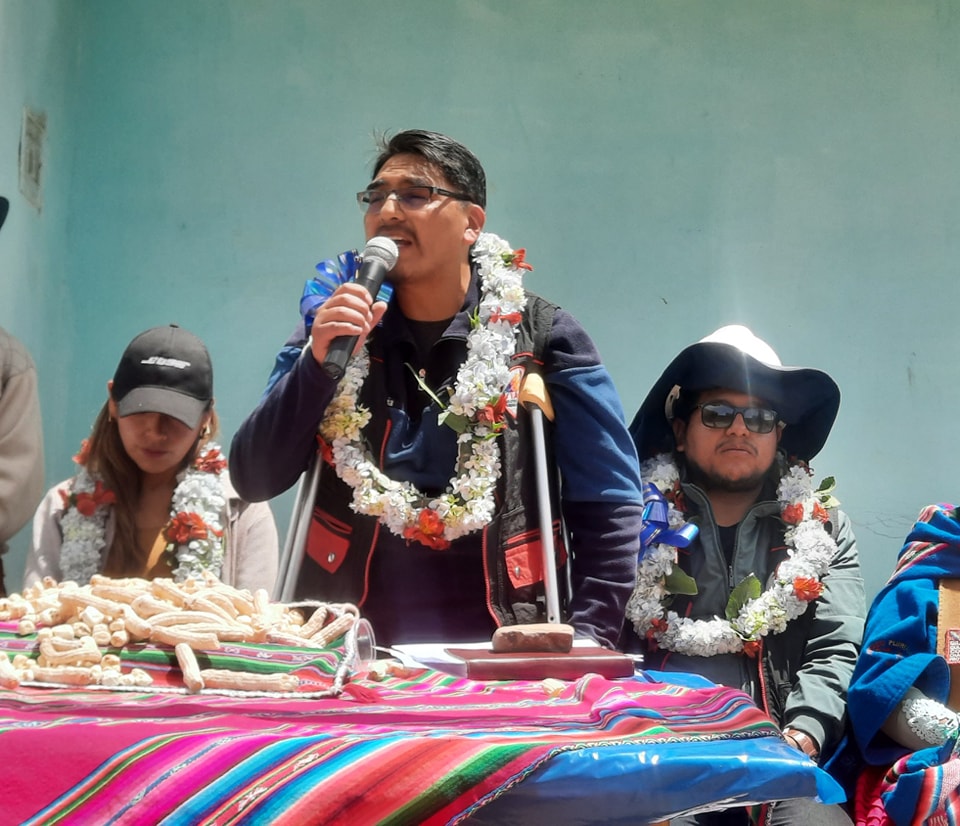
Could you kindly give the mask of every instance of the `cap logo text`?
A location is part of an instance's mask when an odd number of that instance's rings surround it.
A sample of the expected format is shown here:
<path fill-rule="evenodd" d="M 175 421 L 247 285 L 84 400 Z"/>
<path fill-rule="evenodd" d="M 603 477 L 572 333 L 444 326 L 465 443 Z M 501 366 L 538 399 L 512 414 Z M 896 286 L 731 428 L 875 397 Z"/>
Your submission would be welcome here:
<path fill-rule="evenodd" d="M 184 369 L 190 367 L 191 363 L 187 361 L 159 356 L 154 356 L 141 360 L 141 364 L 148 365 L 155 365 L 165 367 L 172 367 L 180 369 Z"/>

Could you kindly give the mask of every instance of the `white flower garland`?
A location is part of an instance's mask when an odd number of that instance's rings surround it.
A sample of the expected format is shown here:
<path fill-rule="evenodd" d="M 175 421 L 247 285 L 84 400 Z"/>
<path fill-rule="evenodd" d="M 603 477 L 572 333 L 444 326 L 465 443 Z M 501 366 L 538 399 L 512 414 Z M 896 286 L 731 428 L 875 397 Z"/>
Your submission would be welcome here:
<path fill-rule="evenodd" d="M 363 444 L 362 431 L 370 419 L 370 411 L 359 405 L 359 393 L 370 369 L 366 345 L 349 363 L 334 400 L 330 403 L 318 430 L 331 449 L 337 475 L 354 489 L 351 507 L 356 512 L 377 517 L 392 533 L 429 544 L 432 536 L 440 548 L 450 541 L 486 526 L 495 512 L 494 494 L 500 471 L 500 454 L 494 425 L 477 414 L 500 399 L 510 380 L 509 362 L 516 349 L 515 330 L 527 301 L 522 285 L 523 254 L 492 233 L 480 234 L 473 252 L 479 268 L 481 295 L 475 322 L 467 338 L 468 356 L 460 368 L 447 410 L 468 421 L 465 430 L 458 436 L 459 454 L 458 465 L 446 492 L 430 500 L 411 483 L 395 481 L 381 471 Z"/>
<path fill-rule="evenodd" d="M 171 521 L 164 530 L 165 534 L 182 524 L 184 532 L 193 534 L 179 544 L 172 542 L 168 549 L 175 545 L 177 562 L 173 575 L 177 581 L 200 577 L 205 569 L 220 577 L 224 555 L 224 527 L 221 520 L 227 506 L 220 475 L 226 464 L 221 455 L 219 445 L 209 442 L 196 460 L 177 476 L 178 483 L 171 501 Z M 60 564 L 62 580 L 86 584 L 101 570 L 103 549 L 106 545 L 106 526 L 114 498 L 86 468 L 82 466 L 70 485 L 70 493 L 64 495 L 65 508 L 60 523 L 63 540 L 61 546 Z M 87 498 L 89 514 L 82 513 L 77 506 L 77 497 Z"/>
<path fill-rule="evenodd" d="M 782 633 L 790 621 L 803 614 L 809 603 L 822 591 L 820 580 L 837 551 L 836 543 L 823 526 L 827 515 L 812 485 L 806 466 L 793 464 L 782 478 L 778 490 L 781 511 L 789 525 L 784 537 L 789 556 L 778 567 L 766 591 L 757 598 L 747 600 L 734 619 L 693 620 L 666 609 L 663 603 L 669 595 L 664 580 L 677 562 L 677 547 L 655 543 L 645 550 L 638 568 L 637 583 L 625 609 L 639 636 L 652 638 L 659 648 L 694 656 L 709 656 L 746 651 L 752 654 L 763 635 Z M 641 474 L 644 481 L 654 484 L 664 495 L 679 489 L 679 470 L 669 454 L 662 454 L 643 463 Z M 685 523 L 684 515 L 671 502 L 668 514 L 669 526 L 675 530 Z"/>

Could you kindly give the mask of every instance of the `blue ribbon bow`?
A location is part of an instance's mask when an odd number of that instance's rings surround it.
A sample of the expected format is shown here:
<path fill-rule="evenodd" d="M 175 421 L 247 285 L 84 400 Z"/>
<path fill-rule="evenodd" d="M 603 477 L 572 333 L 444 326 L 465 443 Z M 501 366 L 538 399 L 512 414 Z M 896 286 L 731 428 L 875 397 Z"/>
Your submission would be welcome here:
<path fill-rule="evenodd" d="M 685 523 L 678 529 L 670 529 L 668 519 L 669 503 L 657 487 L 651 483 L 644 483 L 643 488 L 644 507 L 642 519 L 643 524 L 640 536 L 641 542 L 641 553 L 653 543 L 663 543 L 677 547 L 686 547 L 695 539 L 699 531 L 698 527 L 690 523 Z"/>
<path fill-rule="evenodd" d="M 355 250 L 350 250 L 340 254 L 336 259 L 328 259 L 316 265 L 317 275 L 306 282 L 300 302 L 300 311 L 305 323 L 308 336 L 312 325 L 313 319 L 318 309 L 335 291 L 341 285 L 355 279 L 362 262 L 362 256 Z M 393 289 L 391 285 L 384 283 L 375 300 L 389 302 Z"/>

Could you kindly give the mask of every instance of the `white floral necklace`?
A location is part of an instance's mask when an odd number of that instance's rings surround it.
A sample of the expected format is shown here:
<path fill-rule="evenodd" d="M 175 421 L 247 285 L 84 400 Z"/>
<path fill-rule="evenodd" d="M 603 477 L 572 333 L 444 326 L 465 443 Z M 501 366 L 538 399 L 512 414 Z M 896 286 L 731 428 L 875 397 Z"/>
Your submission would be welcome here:
<path fill-rule="evenodd" d="M 171 500 L 171 519 L 162 532 L 168 541 L 167 552 L 175 555 L 177 562 L 173 575 L 179 581 L 199 577 L 205 569 L 220 577 L 224 553 L 224 528 L 221 521 L 226 504 L 221 475 L 227 464 L 217 444 L 209 442 L 190 466 L 176 476 L 178 483 Z M 64 507 L 60 525 L 63 539 L 61 546 L 60 565 L 63 580 L 85 584 L 101 570 L 103 550 L 106 546 L 106 527 L 110 510 L 115 502 L 115 495 L 83 465 L 85 448 L 76 459 L 82 467 L 71 483 L 69 491 L 61 491 Z"/>
<path fill-rule="evenodd" d="M 821 580 L 837 550 L 837 545 L 824 526 L 829 517 L 824 503 L 832 507 L 837 503 L 830 495 L 834 481 L 828 478 L 817 490 L 813 489 L 809 470 L 804 463 L 791 464 L 780 482 L 777 493 L 781 506 L 781 517 L 788 526 L 784 536 L 789 555 L 778 567 L 766 591 L 760 594 L 760 584 L 752 575 L 736 587 L 727 608 L 728 619 L 692 620 L 667 609 L 664 603 L 670 596 L 666 582 L 677 563 L 677 547 L 665 544 L 652 544 L 646 549 L 638 567 L 637 583 L 625 611 L 640 637 L 653 641 L 660 648 L 684 654 L 702 657 L 741 652 L 756 657 L 762 636 L 783 632 L 789 622 L 804 613 L 809 603 L 823 592 Z M 676 505 L 677 498 L 681 497 L 678 467 L 667 453 L 642 463 L 641 477 L 654 485 L 670 500 L 668 515 L 669 528 L 676 529 L 685 524 L 684 515 Z"/>
<path fill-rule="evenodd" d="M 526 305 L 526 294 L 522 286 L 522 269 L 533 269 L 524 261 L 525 249 L 514 250 L 495 234 L 482 233 L 472 250 L 479 269 L 481 297 L 467 340 L 468 356 L 460 367 L 444 418 L 458 433 L 458 464 L 445 493 L 430 499 L 410 483 L 393 480 L 381 471 L 364 445 L 362 431 L 371 417 L 370 411 L 359 405 L 359 394 L 370 368 L 366 344 L 351 361 L 318 429 L 327 446 L 338 476 L 353 489 L 352 510 L 375 517 L 395 534 L 437 549 L 448 547 L 450 541 L 486 526 L 492 518 L 495 510 L 494 494 L 500 471 L 500 454 L 496 436 L 502 428 L 506 404 L 505 391 L 511 379 L 509 365 L 516 348 L 516 329 Z"/>

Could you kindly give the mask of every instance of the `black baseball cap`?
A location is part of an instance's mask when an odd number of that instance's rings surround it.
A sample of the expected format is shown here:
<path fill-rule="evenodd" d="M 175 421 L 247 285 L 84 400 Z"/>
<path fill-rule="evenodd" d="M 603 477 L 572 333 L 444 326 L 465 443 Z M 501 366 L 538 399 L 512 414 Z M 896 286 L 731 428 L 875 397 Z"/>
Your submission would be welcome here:
<path fill-rule="evenodd" d="M 136 336 L 127 347 L 114 374 L 112 393 L 120 417 L 149 412 L 162 413 L 177 419 L 191 428 L 196 428 L 213 401 L 213 372 L 208 349 L 198 337 L 177 325 L 172 324 L 152 328 Z"/>

